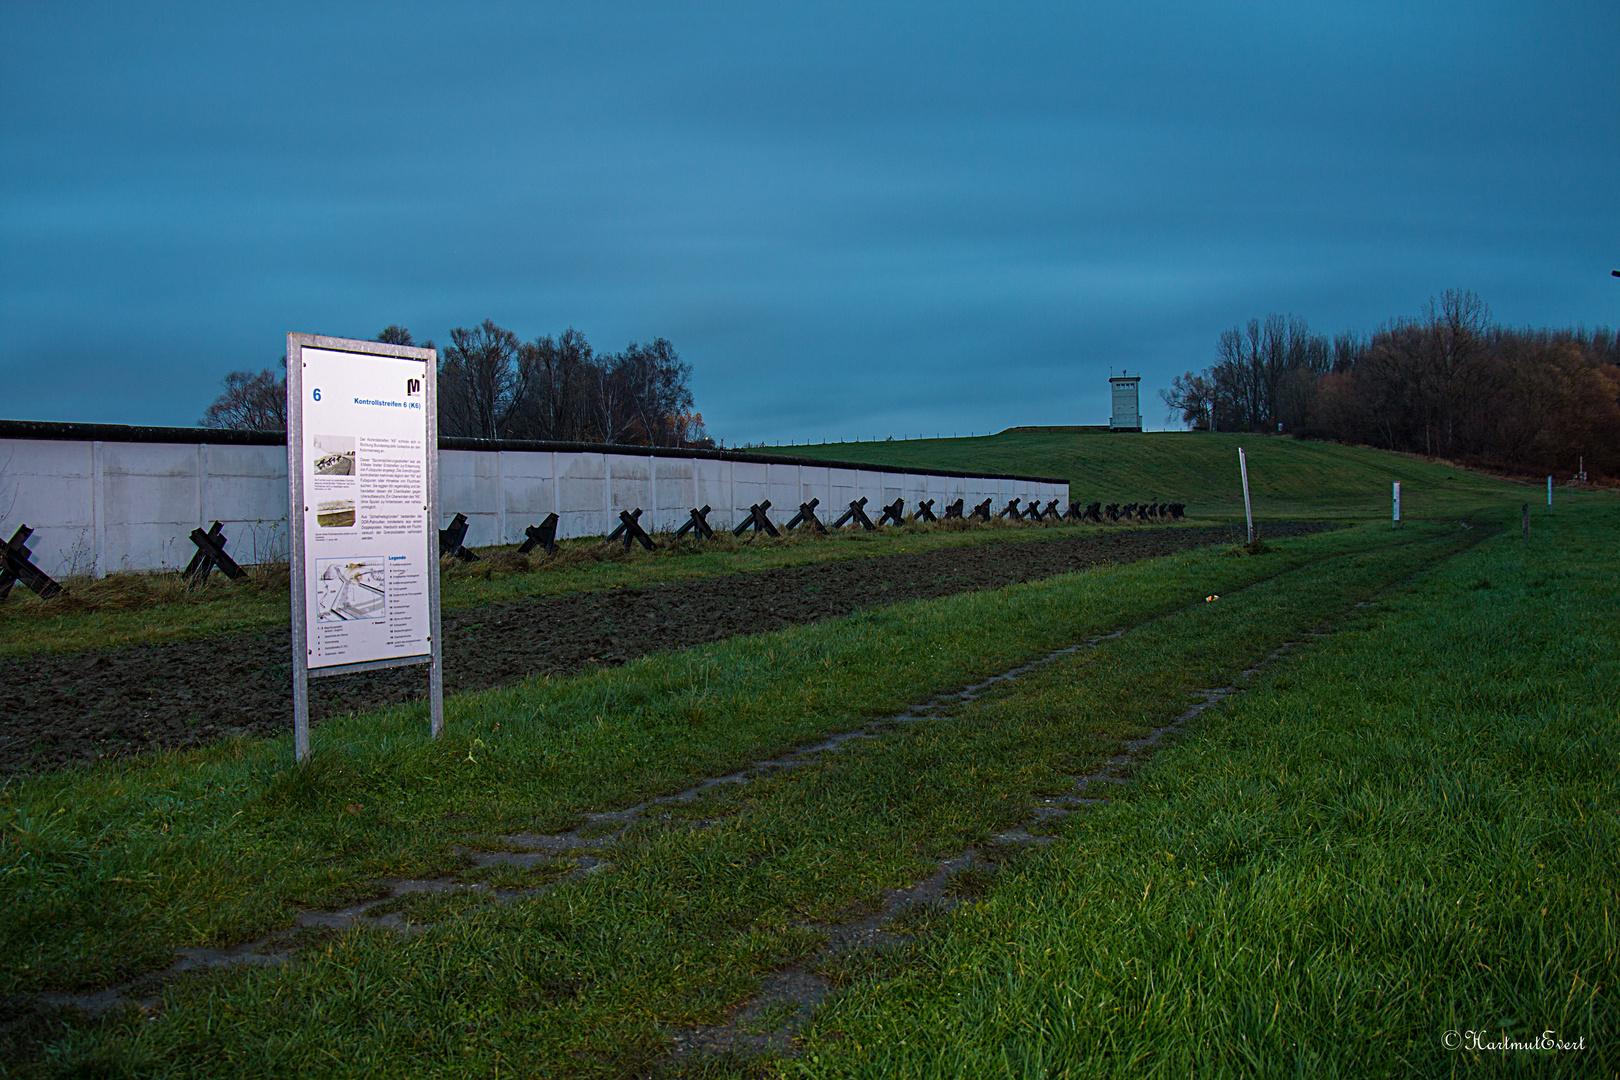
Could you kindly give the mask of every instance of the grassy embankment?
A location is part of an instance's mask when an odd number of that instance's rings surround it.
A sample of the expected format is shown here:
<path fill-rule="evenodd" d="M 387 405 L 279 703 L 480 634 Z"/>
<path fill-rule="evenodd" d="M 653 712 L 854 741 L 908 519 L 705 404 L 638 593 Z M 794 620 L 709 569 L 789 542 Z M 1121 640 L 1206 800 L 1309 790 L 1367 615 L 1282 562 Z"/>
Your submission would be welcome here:
<path fill-rule="evenodd" d="M 889 465 L 994 471 L 1068 478 L 1072 499 L 1084 502 L 1182 501 L 1195 516 L 1238 519 L 1244 515 L 1237 448 L 1246 450 L 1256 517 L 1389 518 L 1392 482 L 1403 483 L 1403 517 L 1459 517 L 1481 506 L 1546 501 L 1538 488 L 1388 451 L 1259 435 L 1180 432 L 1115 433 L 1097 432 L 1048 432 L 1012 431 L 984 437 L 825 444 L 768 448 L 761 451 Z"/>
<path fill-rule="evenodd" d="M 803 1060 L 780 1066 L 814 1075 L 951 1075 L 1085 1066 L 1098 1075 L 1220 1070 L 1431 1073 L 1466 1060 L 1438 1050 L 1441 1032 L 1502 1022 L 1593 1037 L 1613 1030 L 1616 712 L 1620 689 L 1613 576 L 1593 560 L 1620 536 L 1620 514 L 1598 509 L 1541 522 L 1528 546 L 1506 531 L 1458 555 L 1477 536 L 1448 525 L 1366 528 L 1282 542 L 1258 557 L 1204 551 L 732 641 L 574 679 L 467 696 L 453 703 L 451 743 L 427 745 L 411 708 L 326 725 L 318 769 L 288 773 L 281 745 L 248 743 L 35 780 L 6 790 L 6 979 L 12 991 L 97 982 L 153 966 L 178 942 L 233 940 L 286 923 L 291 905 L 362 895 L 369 876 L 454 869 L 450 845 L 464 834 L 555 827 L 731 768 L 1109 627 L 1135 628 L 943 718 L 851 746 L 821 763 L 715 795 L 690 813 L 640 825 L 610 855 L 614 868 L 502 906 L 467 896 L 418 913 L 437 924 L 409 937 L 363 928 L 316 943 L 288 967 L 188 976 L 169 985 L 155 1014 L 55 1020 L 28 1030 L 49 1044 L 37 1070 L 137 1068 L 176 1074 L 484 1075 L 498 1067 L 554 1075 L 626 1075 L 658 1059 L 670 1026 L 717 1021 L 769 971 L 815 950 L 815 925 L 927 874 L 937 859 L 1026 820 L 1037 797 L 1183 709 L 1190 689 L 1230 682 L 1245 666 L 1327 618 L 1337 631 L 1153 760 L 1118 805 L 1070 820 L 1051 850 L 1009 854 L 978 904 L 913 920 L 910 945 L 832 963 L 826 973 L 845 990 L 815 1021 Z M 1613 1064 L 1612 1047 L 1572 1061 Z"/>

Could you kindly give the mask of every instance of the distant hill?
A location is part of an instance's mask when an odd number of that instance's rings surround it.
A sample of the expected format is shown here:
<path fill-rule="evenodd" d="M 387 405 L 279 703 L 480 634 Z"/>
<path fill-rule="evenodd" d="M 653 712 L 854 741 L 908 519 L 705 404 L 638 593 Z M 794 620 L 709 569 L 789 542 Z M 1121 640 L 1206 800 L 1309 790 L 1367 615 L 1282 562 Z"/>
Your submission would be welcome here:
<path fill-rule="evenodd" d="M 1197 516 L 1227 518 L 1243 516 L 1238 447 L 1246 448 L 1256 516 L 1274 518 L 1303 514 L 1321 517 L 1363 518 L 1389 516 L 1392 482 L 1403 483 L 1403 517 L 1459 515 L 1477 507 L 1535 502 L 1542 497 L 1538 488 L 1391 452 L 1283 437 L 1199 432 L 1110 432 L 1096 427 L 1015 428 L 987 437 L 844 443 L 764 448 L 757 451 L 871 463 L 1067 477 L 1073 498 L 1083 502 L 1182 501 Z"/>

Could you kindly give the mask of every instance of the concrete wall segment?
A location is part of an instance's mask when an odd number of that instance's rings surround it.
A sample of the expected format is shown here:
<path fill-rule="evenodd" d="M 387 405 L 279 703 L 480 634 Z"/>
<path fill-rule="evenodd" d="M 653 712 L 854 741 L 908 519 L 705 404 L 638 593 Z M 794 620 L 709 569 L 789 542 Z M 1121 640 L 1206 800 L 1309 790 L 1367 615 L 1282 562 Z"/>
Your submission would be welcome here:
<path fill-rule="evenodd" d="M 274 434 L 0 421 L 0 527 L 7 535 L 23 522 L 36 530 L 30 542 L 39 566 L 55 576 L 180 568 L 193 554 L 189 531 L 217 519 L 224 524 L 232 552 L 248 563 L 286 558 L 288 539 L 285 439 Z M 870 514 L 901 496 L 912 511 L 921 498 L 936 497 L 936 514 L 953 498 L 966 497 L 970 507 L 987 493 L 1014 496 L 1067 499 L 1066 483 L 915 470 L 860 468 L 815 459 L 603 447 L 552 448 L 555 444 L 506 444 L 464 440 L 440 440 L 441 525 L 458 511 L 469 517 L 468 544 L 478 546 L 520 541 L 525 527 L 558 512 L 560 538 L 605 534 L 617 521 L 617 510 L 644 508 L 643 525 L 654 531 L 670 531 L 686 521 L 689 508 L 709 505 L 714 527 L 734 527 L 750 505 L 770 498 L 772 520 L 782 524 L 812 498 L 820 500 L 818 516 L 831 521 L 864 494 Z M 121 434 L 127 440 L 67 436 Z M 46 429 L 46 438 L 16 437 Z"/>

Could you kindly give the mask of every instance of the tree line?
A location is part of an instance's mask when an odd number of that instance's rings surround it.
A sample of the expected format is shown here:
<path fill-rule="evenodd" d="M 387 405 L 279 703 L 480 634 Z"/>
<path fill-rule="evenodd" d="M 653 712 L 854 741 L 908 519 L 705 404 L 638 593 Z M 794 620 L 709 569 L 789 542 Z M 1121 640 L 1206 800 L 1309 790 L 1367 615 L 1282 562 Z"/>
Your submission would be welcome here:
<path fill-rule="evenodd" d="M 487 319 L 478 326 L 451 330 L 451 344 L 440 352 L 437 388 L 440 435 L 493 439 L 577 441 L 673 447 L 711 445 L 690 389 L 691 367 L 665 338 L 630 345 L 617 353 L 596 352 L 582 333 L 571 327 L 556 336 L 543 335 L 529 342 Z M 286 430 L 285 356 L 280 370 L 232 371 L 224 377 L 222 394 L 210 405 L 200 423 L 206 427 L 272 431 Z M 408 328 L 392 324 L 376 336 L 378 341 L 401 345 L 416 344 Z M 436 348 L 430 339 L 422 347 Z"/>
<path fill-rule="evenodd" d="M 1572 475 L 1583 457 L 1589 474 L 1620 476 L 1620 337 L 1603 328 L 1508 328 L 1493 323 L 1485 303 L 1471 291 L 1451 290 L 1427 302 L 1420 317 L 1396 319 L 1367 336 L 1348 331 L 1330 337 L 1312 332 L 1303 318 L 1273 314 L 1224 331 L 1217 341 L 1215 363 L 1199 373 L 1186 372 L 1159 393 L 1173 415 L 1195 430 L 1280 432 L 1445 458 L 1512 472 Z"/>

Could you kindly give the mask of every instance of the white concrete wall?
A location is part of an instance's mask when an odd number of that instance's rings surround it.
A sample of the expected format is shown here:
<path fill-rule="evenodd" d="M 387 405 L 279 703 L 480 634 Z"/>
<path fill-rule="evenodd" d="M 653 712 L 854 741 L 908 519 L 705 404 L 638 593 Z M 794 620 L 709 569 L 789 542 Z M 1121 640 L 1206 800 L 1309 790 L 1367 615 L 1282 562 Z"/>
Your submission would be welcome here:
<path fill-rule="evenodd" d="M 29 542 L 36 564 L 54 577 L 182 567 L 195 552 L 188 533 L 217 519 L 224 525 L 229 551 L 245 564 L 287 557 L 286 451 L 283 446 L 5 439 L 0 440 L 0 531 L 6 539 L 23 523 L 35 530 Z M 961 497 L 970 509 L 988 495 L 998 511 L 1011 498 L 1069 501 L 1067 483 L 914 474 L 813 465 L 591 452 L 440 450 L 441 526 L 456 512 L 467 514 L 469 547 L 522 542 L 525 527 L 558 512 L 560 538 L 603 535 L 617 525 L 619 511 L 643 508 L 642 525 L 651 532 L 671 532 L 686 521 L 690 508 L 710 505 L 709 522 L 717 528 L 735 526 L 753 504 L 770 499 L 772 521 L 786 523 L 802 503 L 817 497 L 822 521 L 836 520 L 852 499 L 867 496 L 867 511 L 875 521 L 883 506 L 903 497 L 908 513 L 924 498 L 935 498 L 934 513 Z"/>

